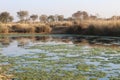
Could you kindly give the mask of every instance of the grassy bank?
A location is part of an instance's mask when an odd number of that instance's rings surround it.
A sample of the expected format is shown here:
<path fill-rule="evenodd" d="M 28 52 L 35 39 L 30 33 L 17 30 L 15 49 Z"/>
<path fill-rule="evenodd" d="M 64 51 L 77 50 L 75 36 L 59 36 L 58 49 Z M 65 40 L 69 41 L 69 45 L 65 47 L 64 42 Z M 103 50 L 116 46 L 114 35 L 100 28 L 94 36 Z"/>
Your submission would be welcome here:
<path fill-rule="evenodd" d="M 118 20 L 86 20 L 84 21 L 64 21 L 44 23 L 38 23 L 40 22 L 34 23 L 11 23 L 5 24 L 1 23 L 0 26 L 0 33 L 47 33 L 62 34 L 62 33 L 67 34 L 76 34 L 89 35 L 93 35 L 108 36 L 119 36 L 120 32 L 120 21 Z"/>
<path fill-rule="evenodd" d="M 0 24 L 0 30 L 1 28 L 0 33 L 50 33 L 51 31 L 51 27 L 49 25 L 42 23 L 33 24 L 29 23 L 12 23 L 8 24 Z"/>
<path fill-rule="evenodd" d="M 103 20 L 99 20 L 95 21 L 87 21 L 79 22 L 73 25 L 68 28 L 67 33 L 72 34 L 77 34 L 88 35 L 92 35 L 107 36 L 120 36 L 119 33 L 120 35 L 120 21 L 118 20 L 119 21 L 115 20 L 117 21 L 109 20 L 111 21 Z"/>

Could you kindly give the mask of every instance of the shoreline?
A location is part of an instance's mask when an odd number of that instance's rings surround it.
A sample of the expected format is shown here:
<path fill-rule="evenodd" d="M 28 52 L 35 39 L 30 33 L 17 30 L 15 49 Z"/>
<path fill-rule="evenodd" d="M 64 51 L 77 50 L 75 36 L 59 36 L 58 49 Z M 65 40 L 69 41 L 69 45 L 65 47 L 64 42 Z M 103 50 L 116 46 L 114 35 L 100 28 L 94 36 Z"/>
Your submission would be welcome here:
<path fill-rule="evenodd" d="M 91 21 L 87 20 L 85 21 L 81 21 L 75 22 L 71 21 L 59 22 L 43 23 L 33 23 L 35 24 L 29 23 L 16 23 L 0 24 L 0 33 L 1 35 L 6 34 L 70 34 L 75 35 L 73 34 L 82 35 L 98 36 L 107 36 L 116 37 L 120 37 L 120 21 L 115 21 L 111 20 L 109 21 L 105 20 L 101 20 L 97 21 L 95 20 Z"/>
<path fill-rule="evenodd" d="M 20 36 L 20 35 L 24 36 L 22 35 L 27 36 L 39 36 L 39 35 L 43 36 L 44 34 L 44 36 L 51 35 L 55 35 L 58 36 L 56 35 L 60 36 L 58 35 L 67 36 L 75 36 L 88 37 L 103 37 L 110 38 L 111 37 L 116 38 L 120 38 L 120 36 L 115 36 L 105 35 L 107 36 L 99 35 L 89 35 L 75 34 L 65 34 L 61 33 L 63 34 L 58 33 L 60 34 L 50 33 L 0 33 L 0 38 L 2 35 L 2 38 L 4 34 L 5 36 L 8 35 L 8 36 L 11 35 L 15 35 Z"/>

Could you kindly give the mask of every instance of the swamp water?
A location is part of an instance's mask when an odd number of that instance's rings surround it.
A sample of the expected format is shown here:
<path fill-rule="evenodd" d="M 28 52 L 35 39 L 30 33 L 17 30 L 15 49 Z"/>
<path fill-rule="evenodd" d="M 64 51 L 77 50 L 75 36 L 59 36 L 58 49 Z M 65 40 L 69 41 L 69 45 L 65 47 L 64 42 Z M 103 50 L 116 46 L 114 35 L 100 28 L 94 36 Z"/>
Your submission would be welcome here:
<path fill-rule="evenodd" d="M 120 80 L 120 41 L 118 37 L 100 37 L 90 36 L 70 35 L 23 35 L 6 35 L 8 36 L 1 37 L 0 42 L 0 74 L 13 75 L 13 77 L 9 80 Z"/>

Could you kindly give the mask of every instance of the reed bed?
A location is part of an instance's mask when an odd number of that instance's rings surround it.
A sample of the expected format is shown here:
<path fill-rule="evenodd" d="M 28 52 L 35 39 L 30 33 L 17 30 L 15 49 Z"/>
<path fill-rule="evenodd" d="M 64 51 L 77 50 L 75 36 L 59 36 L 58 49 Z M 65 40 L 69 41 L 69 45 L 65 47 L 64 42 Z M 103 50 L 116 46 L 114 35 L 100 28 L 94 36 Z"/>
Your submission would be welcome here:
<path fill-rule="evenodd" d="M 55 32 L 57 35 L 57 32 L 62 33 L 71 34 L 75 34 L 90 35 L 95 35 L 110 36 L 119 36 L 120 34 L 120 20 L 84 20 L 82 21 L 60 21 L 56 22 L 42 23 L 39 22 L 35 23 L 8 23 L 6 24 L 0 23 L 0 33 L 50 33 Z M 61 28 L 61 32 L 60 30 Z M 55 30 L 57 31 L 54 31 Z"/>
<path fill-rule="evenodd" d="M 95 20 L 97 21 L 93 20 L 89 20 L 85 21 L 82 21 L 76 24 L 75 24 L 68 28 L 67 33 L 76 34 L 90 35 L 94 35 L 107 36 L 120 36 L 120 21 L 118 20 Z"/>

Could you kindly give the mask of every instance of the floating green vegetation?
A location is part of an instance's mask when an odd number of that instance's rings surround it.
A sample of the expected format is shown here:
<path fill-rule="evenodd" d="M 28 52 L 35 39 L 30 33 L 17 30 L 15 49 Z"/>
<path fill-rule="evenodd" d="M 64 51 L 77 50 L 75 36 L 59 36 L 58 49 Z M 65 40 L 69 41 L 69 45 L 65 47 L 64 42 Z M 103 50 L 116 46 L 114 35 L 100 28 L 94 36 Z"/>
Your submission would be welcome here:
<path fill-rule="evenodd" d="M 82 79 L 80 80 L 85 80 L 88 78 L 81 74 L 75 74 L 72 72 L 67 71 L 67 72 L 63 70 L 54 70 L 50 72 L 44 71 L 45 70 L 40 70 L 30 69 L 28 68 L 24 70 L 27 70 L 25 71 L 21 74 L 21 72 L 19 73 L 14 73 L 14 75 L 18 76 L 16 79 L 20 80 L 18 79 L 23 80 L 75 80 L 73 79 L 77 80 Z"/>
<path fill-rule="evenodd" d="M 78 66 L 77 64 L 77 69 L 81 71 L 89 71 L 90 69 L 88 65 L 84 64 L 79 64 Z"/>
<path fill-rule="evenodd" d="M 98 78 L 91 78 L 88 80 L 98 80 Z"/>
<path fill-rule="evenodd" d="M 120 80 L 120 76 L 112 77 L 111 75 L 110 80 Z"/>
<path fill-rule="evenodd" d="M 89 72 L 91 73 L 87 75 L 90 76 L 94 76 L 95 77 L 102 78 L 106 76 L 106 73 L 101 71 L 91 71 L 93 72 Z"/>
<path fill-rule="evenodd" d="M 120 57 L 118 56 L 116 57 L 111 58 L 110 57 L 109 62 L 116 64 L 120 64 Z"/>
<path fill-rule="evenodd" d="M 80 71 L 90 71 L 91 69 L 95 69 L 97 67 L 93 65 L 81 64 L 79 64 L 75 67 Z"/>
<path fill-rule="evenodd" d="M 4 72 L 8 71 L 11 66 L 12 65 L 7 64 L 9 65 L 2 65 L 0 66 L 1 70 L 0 68 L 0 74 L 4 73 Z"/>
<path fill-rule="evenodd" d="M 90 61 L 93 62 L 99 62 L 104 61 L 104 59 L 98 58 L 91 58 Z"/>
<path fill-rule="evenodd" d="M 88 55 L 94 56 L 98 56 L 101 55 L 101 50 L 97 48 L 92 48 L 89 53 Z"/>
<path fill-rule="evenodd" d="M 108 51 L 106 52 L 104 53 L 106 54 L 116 54 L 118 52 Z"/>

